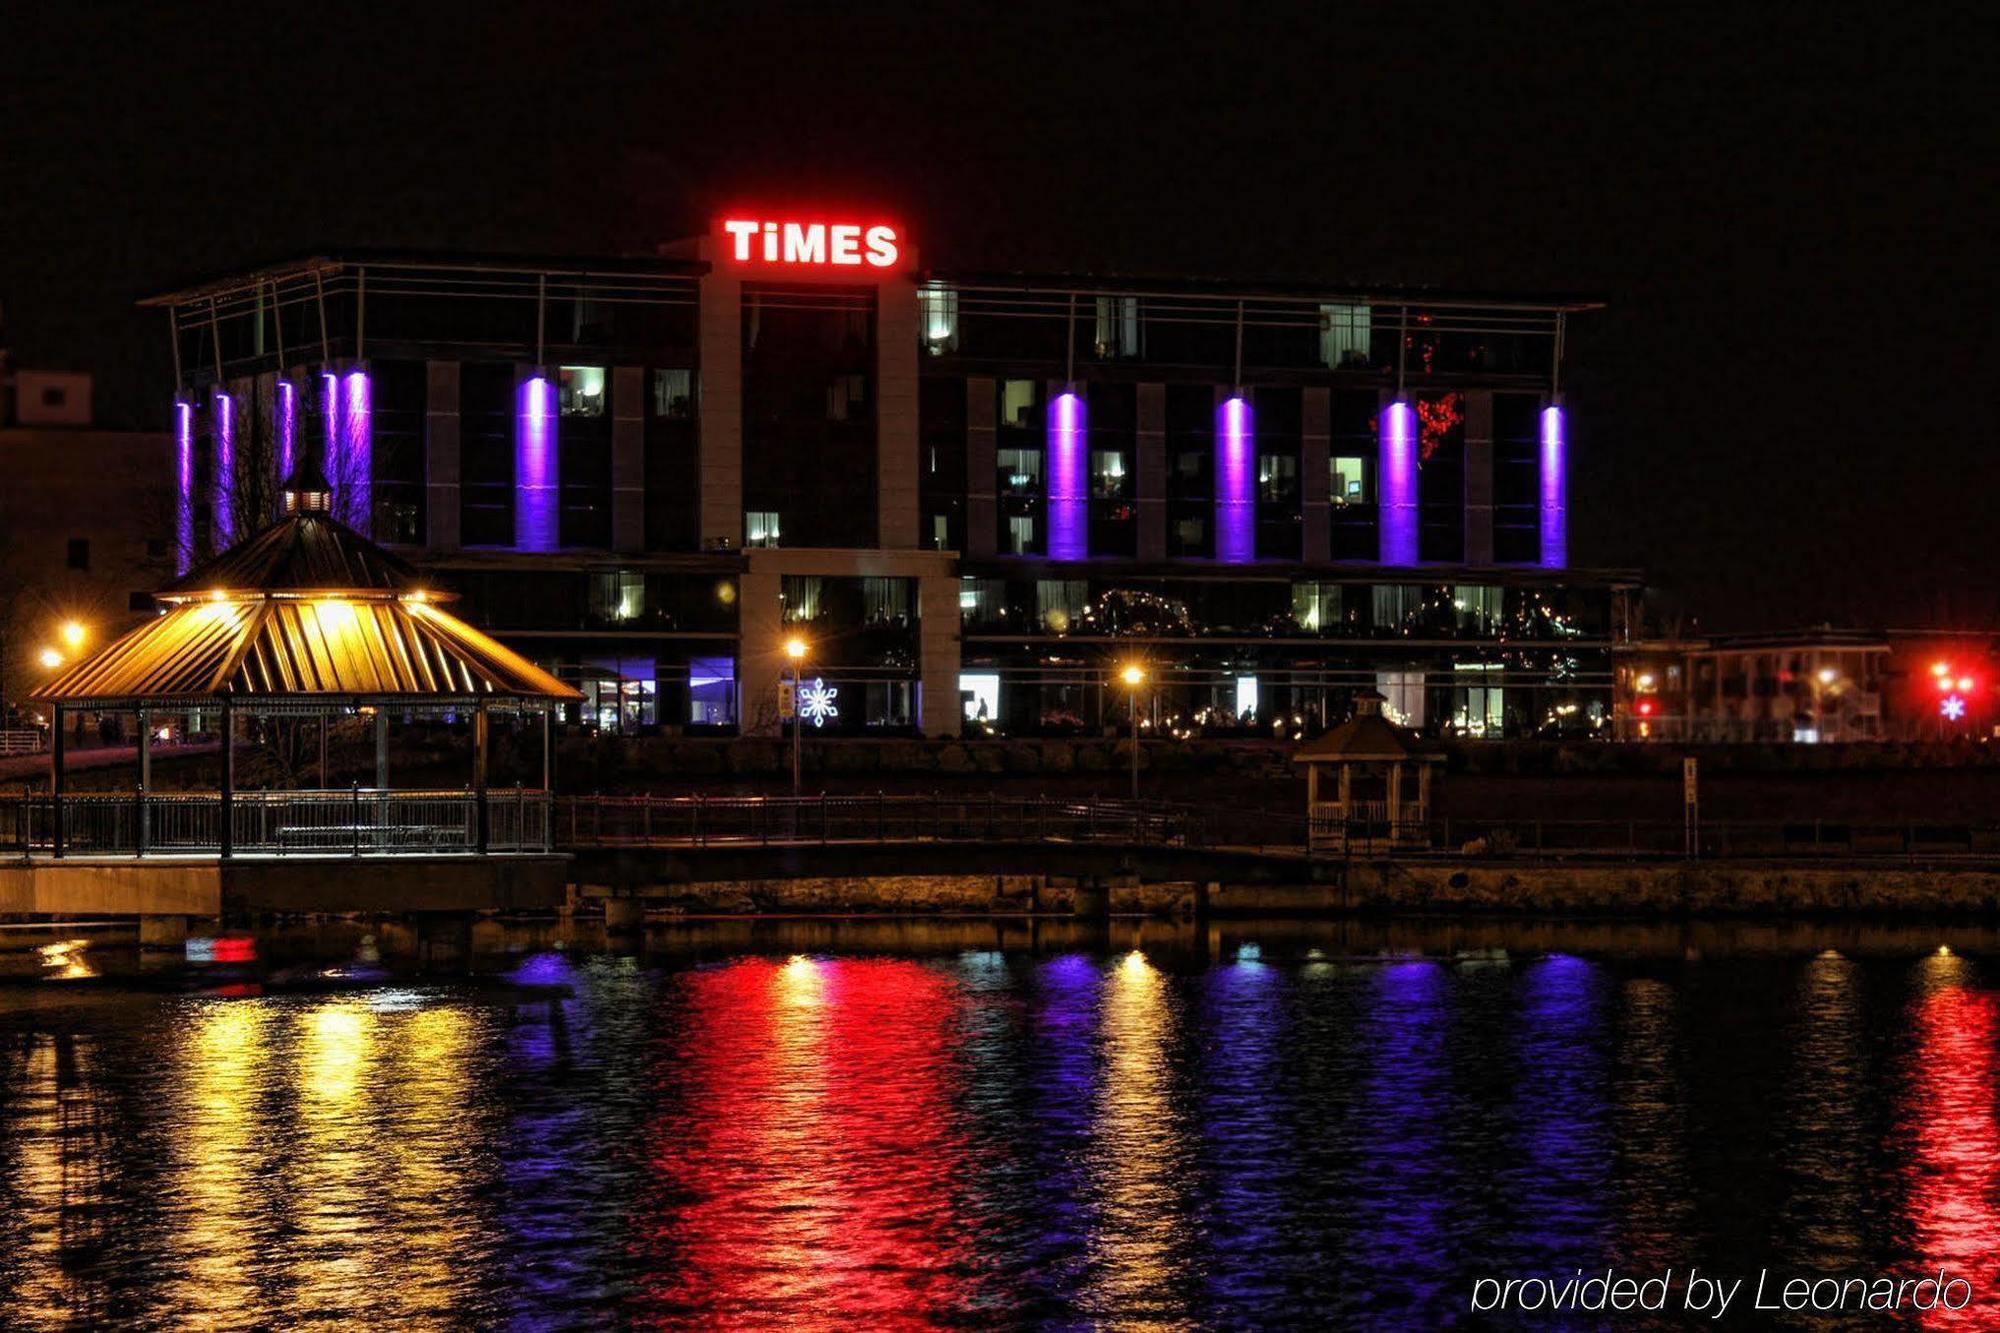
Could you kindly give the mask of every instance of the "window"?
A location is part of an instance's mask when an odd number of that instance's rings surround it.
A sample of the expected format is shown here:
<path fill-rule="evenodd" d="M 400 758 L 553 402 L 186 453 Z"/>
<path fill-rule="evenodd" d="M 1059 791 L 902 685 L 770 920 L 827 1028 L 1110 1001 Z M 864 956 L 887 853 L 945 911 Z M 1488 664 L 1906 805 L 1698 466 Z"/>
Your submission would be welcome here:
<path fill-rule="evenodd" d="M 1254 675 L 1238 675 L 1234 682 L 1234 716 L 1238 722 L 1255 723 L 1259 705 L 1259 695 L 1258 678 Z"/>
<path fill-rule="evenodd" d="M 834 421 L 855 421 L 865 416 L 867 408 L 867 376 L 863 374 L 841 374 L 833 377 L 829 383 L 827 394 L 827 419 Z"/>
<path fill-rule="evenodd" d="M 1089 604 L 1088 583 L 1082 580 L 1039 580 L 1036 585 L 1037 601 L 1037 620 L 1040 627 L 1049 633 L 1063 634 L 1080 627 Z"/>
<path fill-rule="evenodd" d="M 1032 554 L 1036 542 L 1036 528 L 1035 519 L 1031 516 L 1009 516 L 1007 523 L 1007 554 Z"/>
<path fill-rule="evenodd" d="M 1469 677 L 1477 681 L 1483 673 L 1492 673 L 1492 683 L 1478 683 L 1459 687 L 1454 690 L 1453 726 L 1456 731 L 1472 736 L 1498 739 L 1503 734 L 1505 721 L 1504 690 L 1498 682 L 1501 669 L 1498 664 L 1480 663 L 1454 663 L 1454 671 L 1462 681 Z"/>
<path fill-rule="evenodd" d="M 864 577 L 862 581 L 864 623 L 870 625 L 909 624 L 914 618 L 913 580 L 885 577 Z"/>
<path fill-rule="evenodd" d="M 1004 621 L 1006 603 L 1004 582 L 997 579 L 966 578 L 961 581 L 960 606 L 962 623 L 969 626 L 996 624 Z"/>
<path fill-rule="evenodd" d="M 1269 503 L 1292 503 L 1298 498 L 1298 457 L 1291 454 L 1263 454 L 1258 457 L 1258 492 L 1260 500 Z"/>
<path fill-rule="evenodd" d="M 44 386 L 41 391 L 41 405 L 46 408 L 61 408 L 67 406 L 67 389 L 59 386 Z"/>
<path fill-rule="evenodd" d="M 615 571 L 592 575 L 590 599 L 590 614 L 594 620 L 612 623 L 624 623 L 640 619 L 645 613 L 646 594 L 645 575 L 635 571 Z"/>
<path fill-rule="evenodd" d="M 1099 358 L 1138 357 L 1140 347 L 1138 298 L 1131 296 L 1101 296 L 1096 298 L 1095 345 Z"/>
<path fill-rule="evenodd" d="M 1321 354 L 1322 363 L 1331 368 L 1369 366 L 1371 332 L 1370 309 L 1367 305 L 1323 304 L 1319 309 Z"/>
<path fill-rule="evenodd" d="M 689 661 L 689 724 L 696 726 L 734 726 L 737 719 L 736 683 L 733 657 L 694 657 Z"/>
<path fill-rule="evenodd" d="M 948 515 L 934 514 L 931 518 L 932 549 L 945 550 L 954 549 L 950 536 L 950 520 Z"/>
<path fill-rule="evenodd" d="M 70 538 L 67 543 L 67 568 L 80 571 L 87 571 L 90 567 L 90 541 L 86 538 Z"/>
<path fill-rule="evenodd" d="M 1458 585 L 1453 588 L 1453 602 L 1459 626 L 1463 630 L 1482 635 L 1491 634 L 1497 629 L 1502 616 L 1503 588 L 1491 585 Z"/>
<path fill-rule="evenodd" d="M 964 720 L 978 724 L 990 724 L 998 721 L 1000 714 L 1000 679 L 998 673 L 961 673 L 959 677 L 959 694 Z"/>
<path fill-rule="evenodd" d="M 134 612 L 149 612 L 155 609 L 155 604 L 153 594 L 147 591 L 133 591 L 128 594 L 128 610 Z"/>
<path fill-rule="evenodd" d="M 1420 617 L 1423 607 L 1423 588 L 1411 585 L 1373 585 L 1373 622 L 1376 632 L 1403 633 L 1413 629 Z"/>
<path fill-rule="evenodd" d="M 818 619 L 823 609 L 825 581 L 822 577 L 785 575 L 781 582 L 782 620 L 787 623 L 806 623 Z"/>
<path fill-rule="evenodd" d="M 656 665 L 652 658 L 635 659 L 595 659 L 587 663 L 581 687 L 585 697 L 585 718 L 602 732 L 626 734 L 658 724 Z"/>
<path fill-rule="evenodd" d="M 690 369 L 655 369 L 652 373 L 651 407 L 654 417 L 680 419 L 693 419 L 697 414 L 695 398 L 694 372 Z"/>
<path fill-rule="evenodd" d="M 606 373 L 604 367 L 582 366 L 564 366 L 559 368 L 560 396 L 560 414 L 565 417 L 597 417 L 604 415 L 606 399 Z"/>
<path fill-rule="evenodd" d="M 1022 379 L 1001 381 L 999 425 L 1034 428 L 1038 423 L 1035 415 L 1039 397 L 1037 381 Z"/>
<path fill-rule="evenodd" d="M 1421 729 L 1425 723 L 1425 674 L 1420 670 L 1377 672 L 1376 689 L 1384 696 L 1383 713 L 1390 721 L 1406 727 Z"/>
<path fill-rule="evenodd" d="M 1117 499 L 1126 497 L 1129 482 L 1126 455 L 1123 450 L 1093 450 L 1091 456 L 1093 497 L 1101 499 Z"/>
<path fill-rule="evenodd" d="M 1041 488 L 1042 451 L 1038 449 L 1003 448 L 996 451 L 999 490 L 1002 495 L 1029 496 L 1040 495 Z"/>
<path fill-rule="evenodd" d="M 1368 473 L 1367 457 L 1350 455 L 1330 457 L 1330 502 L 1336 506 L 1365 504 L 1369 502 Z"/>
<path fill-rule="evenodd" d="M 940 355 L 955 350 L 958 345 L 958 292 L 944 284 L 932 282 L 924 285 L 919 291 L 923 344 L 930 355 Z"/>
<path fill-rule="evenodd" d="M 1301 630 L 1316 633 L 1330 632 L 1341 623 L 1343 615 L 1341 585 L 1335 583 L 1315 582 L 1303 582 L 1292 585 L 1292 618 Z"/>
<path fill-rule="evenodd" d="M 1192 553 L 1206 547 L 1207 524 L 1203 519 L 1196 517 L 1183 517 L 1174 524 L 1175 537 L 1182 553 Z"/>
<path fill-rule="evenodd" d="M 745 545 L 749 547 L 773 548 L 780 545 L 780 517 L 778 511 L 745 511 Z"/>

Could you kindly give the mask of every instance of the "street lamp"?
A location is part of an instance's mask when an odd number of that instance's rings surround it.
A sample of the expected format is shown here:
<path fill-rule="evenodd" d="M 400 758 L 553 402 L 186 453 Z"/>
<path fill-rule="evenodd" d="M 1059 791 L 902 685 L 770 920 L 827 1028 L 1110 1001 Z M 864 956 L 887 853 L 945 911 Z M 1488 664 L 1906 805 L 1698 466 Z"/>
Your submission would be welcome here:
<path fill-rule="evenodd" d="M 72 619 L 64 623 L 61 629 L 61 634 L 65 643 L 73 650 L 81 647 L 87 636 L 86 628 L 81 622 Z"/>
<path fill-rule="evenodd" d="M 794 802 L 798 801 L 802 794 L 802 722 L 799 705 L 799 694 L 802 681 L 802 665 L 809 647 L 803 637 L 793 636 L 785 643 L 785 653 L 791 665 L 792 680 L 791 697 L 792 749 L 792 783 Z M 797 818 L 796 806 L 793 815 Z"/>
<path fill-rule="evenodd" d="M 1138 688 L 1146 682 L 1147 674 L 1144 668 L 1136 663 L 1129 663 L 1120 671 L 1120 677 L 1129 690 L 1132 748 L 1131 781 L 1131 793 L 1134 803 L 1139 799 L 1139 719 L 1137 709 Z"/>
<path fill-rule="evenodd" d="M 44 646 L 38 654 L 38 661 L 43 668 L 52 671 L 60 667 L 63 663 L 64 659 L 61 653 L 52 646 Z"/>

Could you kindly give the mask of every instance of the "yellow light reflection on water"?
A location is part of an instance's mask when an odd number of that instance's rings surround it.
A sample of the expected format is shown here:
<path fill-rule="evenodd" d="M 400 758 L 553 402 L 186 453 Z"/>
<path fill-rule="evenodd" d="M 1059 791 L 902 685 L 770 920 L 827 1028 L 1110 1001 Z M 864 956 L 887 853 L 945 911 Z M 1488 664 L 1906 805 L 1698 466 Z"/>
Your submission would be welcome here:
<path fill-rule="evenodd" d="M 193 1017 L 180 1051 L 184 1074 L 175 1140 L 180 1166 L 174 1181 L 187 1206 L 176 1210 L 184 1221 L 173 1237 L 182 1262 L 174 1305 L 193 1323 L 262 1322 L 270 1317 L 255 1279 L 266 1200 L 260 1196 L 270 1169 L 264 1136 L 267 1128 L 260 1100 L 269 1069 L 269 1010 L 260 1002 L 221 1002 L 204 1005 Z"/>
<path fill-rule="evenodd" d="M 89 943 L 86 938 L 50 942 L 37 948 L 45 977 L 62 980 L 87 979 L 99 975 L 88 959 L 85 952 Z"/>
<path fill-rule="evenodd" d="M 1176 1179 L 1183 1165 L 1180 1125 L 1170 1095 L 1172 1076 L 1166 1055 L 1175 1020 L 1164 977 L 1139 950 L 1132 950 L 1109 975 L 1102 1013 L 1104 1064 L 1091 1157 L 1092 1184 L 1100 1202 L 1099 1223 L 1091 1237 L 1091 1278 L 1087 1309 L 1105 1315 L 1173 1301 L 1165 1289 L 1175 1272 L 1174 1251 L 1186 1227 Z"/>

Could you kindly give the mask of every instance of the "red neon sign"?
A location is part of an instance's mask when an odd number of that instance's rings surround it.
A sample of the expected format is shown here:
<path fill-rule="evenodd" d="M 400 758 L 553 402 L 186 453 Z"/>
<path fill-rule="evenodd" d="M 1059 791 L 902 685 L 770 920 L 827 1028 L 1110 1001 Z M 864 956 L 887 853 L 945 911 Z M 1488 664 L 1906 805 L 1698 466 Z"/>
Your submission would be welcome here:
<path fill-rule="evenodd" d="M 894 225 L 782 221 L 730 218 L 720 222 L 720 231 L 726 235 L 725 249 L 733 261 L 799 267 L 894 267 L 901 257 L 902 237 Z"/>

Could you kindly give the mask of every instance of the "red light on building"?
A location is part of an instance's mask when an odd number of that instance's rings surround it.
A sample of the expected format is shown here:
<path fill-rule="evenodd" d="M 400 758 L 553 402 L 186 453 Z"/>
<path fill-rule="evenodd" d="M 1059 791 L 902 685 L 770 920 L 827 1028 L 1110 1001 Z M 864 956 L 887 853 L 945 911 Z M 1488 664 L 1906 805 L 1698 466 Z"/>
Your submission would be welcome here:
<path fill-rule="evenodd" d="M 810 222 L 733 218 L 720 221 L 717 229 L 726 236 L 723 253 L 735 262 L 797 268 L 846 267 L 869 267 L 884 269 L 895 266 L 901 258 L 902 240 L 899 227 L 883 223 Z"/>
<path fill-rule="evenodd" d="M 1656 706 L 1655 701 L 1650 698 L 1642 698 L 1636 701 L 1635 708 L 1638 714 L 1642 716 L 1650 716 L 1654 713 Z"/>

